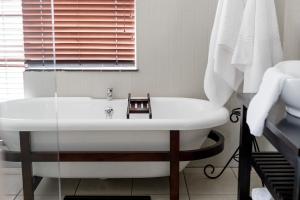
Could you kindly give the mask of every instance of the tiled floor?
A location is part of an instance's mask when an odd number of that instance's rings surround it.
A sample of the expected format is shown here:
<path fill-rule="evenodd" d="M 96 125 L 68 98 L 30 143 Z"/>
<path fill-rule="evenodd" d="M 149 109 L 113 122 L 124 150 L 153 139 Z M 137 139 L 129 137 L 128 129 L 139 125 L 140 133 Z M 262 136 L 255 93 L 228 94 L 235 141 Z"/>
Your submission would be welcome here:
<path fill-rule="evenodd" d="M 168 178 L 153 178 L 149 179 L 108 179 L 104 180 L 98 179 L 61 179 L 61 189 L 62 196 L 67 195 L 151 195 L 152 200 L 168 200 L 169 187 L 168 184 Z M 237 192 L 237 168 L 227 169 L 220 178 L 212 180 L 205 177 L 202 168 L 186 168 L 180 176 L 180 200 L 235 200 Z M 22 200 L 22 195 L 21 172 L 17 169 L 6 169 L 4 178 L 6 182 L 5 186 L 6 196 L 2 199 L 9 200 Z M 58 179 L 43 179 L 43 180 L 35 192 L 36 200 L 59 200 Z M 259 179 L 255 173 L 252 173 L 252 187 L 260 187 L 261 185 Z"/>

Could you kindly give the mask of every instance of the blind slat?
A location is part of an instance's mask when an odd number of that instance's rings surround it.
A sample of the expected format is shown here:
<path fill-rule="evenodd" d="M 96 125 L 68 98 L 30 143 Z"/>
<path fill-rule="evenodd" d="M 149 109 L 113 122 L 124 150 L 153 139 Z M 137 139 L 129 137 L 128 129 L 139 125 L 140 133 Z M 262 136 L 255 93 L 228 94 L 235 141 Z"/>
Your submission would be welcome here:
<path fill-rule="evenodd" d="M 68 17 L 72 16 L 77 17 L 86 17 L 90 16 L 95 17 L 106 17 L 104 16 L 113 17 L 123 17 L 130 16 L 134 17 L 134 13 L 133 15 L 131 10 L 130 12 L 127 11 L 119 11 L 115 14 L 110 11 L 104 11 L 100 12 L 96 11 L 92 11 L 90 10 L 89 12 L 81 11 L 75 11 L 77 12 L 70 10 L 72 11 L 56 11 L 55 16 L 57 17 L 55 18 L 62 17 Z M 23 13 L 23 16 L 26 18 L 32 18 L 37 17 L 42 18 L 40 17 L 47 18 L 51 18 L 51 11 L 43 12 L 42 13 L 39 11 L 34 10 L 29 12 Z"/>
<path fill-rule="evenodd" d="M 3 69 L 3 67 L 12 67 L 10 68 L 18 67 L 24 67 L 24 49 L 23 40 L 22 11 L 21 0 L 1 0 L 0 3 L 0 69 Z M 4 72 L 9 73 L 9 69 Z M 0 73 L 4 73 L 1 70 Z"/>
<path fill-rule="evenodd" d="M 131 38 L 133 34 L 125 32 L 120 32 L 116 34 L 115 32 L 101 33 L 70 33 L 66 32 L 66 33 L 57 32 L 55 35 L 56 38 Z M 40 39 L 41 38 L 52 38 L 52 33 L 48 33 L 44 32 L 45 33 L 29 33 L 24 37 L 25 39 L 34 38 Z M 14 37 L 12 36 L 11 36 L 12 38 Z"/>
<path fill-rule="evenodd" d="M 22 13 L 21 0 L 0 0 L 0 101 L 5 101 L 13 99 L 23 98 L 24 96 L 23 82 L 24 60 L 24 47 L 23 42 L 22 19 Z"/>
<path fill-rule="evenodd" d="M 88 50 L 96 50 L 100 51 L 101 50 L 113 50 L 115 51 L 119 49 L 122 50 L 134 50 L 134 46 L 124 45 L 121 47 L 116 48 L 116 45 L 108 45 L 101 47 L 99 47 L 99 45 L 92 46 L 88 44 L 86 45 L 78 45 L 74 44 L 76 45 L 67 45 L 55 47 L 58 50 L 71 50 L 75 49 Z M 27 52 L 31 51 L 40 50 L 38 51 L 45 50 L 51 50 L 53 49 L 50 45 L 48 46 L 28 46 L 26 47 L 30 50 Z"/>
<path fill-rule="evenodd" d="M 135 0 L 53 0 L 54 4 L 54 22 L 52 18 L 51 6 L 51 0 L 22 0 L 24 39 L 25 56 L 26 60 L 52 60 L 54 51 L 57 61 L 80 60 L 87 60 L 100 61 L 115 60 L 134 61 L 135 57 Z M 55 52 L 53 48 L 53 42 L 55 42 Z M 54 34 L 51 32 L 55 30 Z"/>

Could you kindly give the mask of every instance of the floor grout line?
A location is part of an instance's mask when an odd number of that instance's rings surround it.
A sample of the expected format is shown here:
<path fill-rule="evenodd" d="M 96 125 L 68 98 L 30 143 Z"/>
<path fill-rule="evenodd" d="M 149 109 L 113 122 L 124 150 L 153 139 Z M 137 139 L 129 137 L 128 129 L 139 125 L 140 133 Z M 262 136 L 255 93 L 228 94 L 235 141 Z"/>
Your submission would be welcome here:
<path fill-rule="evenodd" d="M 192 169 L 196 168 L 203 169 L 204 167 L 190 166 L 185 168 L 186 169 Z"/>
<path fill-rule="evenodd" d="M 238 175 L 235 173 L 234 168 L 232 168 L 230 167 L 231 170 L 234 175 L 234 176 L 238 181 Z"/>
<path fill-rule="evenodd" d="M 16 200 L 21 193 L 23 189 L 22 187 L 13 199 L 14 200 Z"/>
<path fill-rule="evenodd" d="M 191 198 L 188 185 L 186 175 L 184 169 L 183 172 L 184 180 L 187 192 L 188 198 L 190 200 L 191 200 Z"/>
<path fill-rule="evenodd" d="M 133 184 L 134 179 L 132 177 L 131 179 L 131 196 L 133 196 L 133 186 L 134 182 Z"/>
<path fill-rule="evenodd" d="M 83 179 L 79 179 L 77 186 L 75 190 L 74 196 L 78 195 L 77 194 L 78 189 L 80 184 L 82 180 Z"/>

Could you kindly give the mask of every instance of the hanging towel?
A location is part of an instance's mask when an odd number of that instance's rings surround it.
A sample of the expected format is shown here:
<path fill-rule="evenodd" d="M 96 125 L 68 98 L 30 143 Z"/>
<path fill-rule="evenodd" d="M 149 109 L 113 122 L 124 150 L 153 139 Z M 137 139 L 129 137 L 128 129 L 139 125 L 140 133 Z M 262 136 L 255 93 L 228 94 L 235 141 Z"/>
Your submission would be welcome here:
<path fill-rule="evenodd" d="M 256 188 L 252 189 L 252 195 L 251 195 L 253 200 L 273 200 L 272 196 L 268 190 L 268 189 L 264 187 L 265 188 Z"/>
<path fill-rule="evenodd" d="M 231 61 L 234 50 L 239 32 L 242 19 L 245 2 L 247 0 L 219 0 L 216 14 L 213 29 L 211 35 L 207 68 L 206 69 L 204 84 L 204 89 L 207 96 L 209 100 L 219 105 L 224 105 L 228 100 L 232 94 L 235 89 L 236 91 L 242 80 L 242 74 L 231 65 Z"/>
<path fill-rule="evenodd" d="M 258 92 L 253 98 L 250 103 L 248 108 L 247 117 L 247 123 L 250 129 L 251 134 L 255 136 L 261 136 L 263 132 L 265 121 L 272 107 L 277 101 L 282 91 L 285 82 L 290 76 L 282 72 L 279 68 L 282 64 L 280 63 L 274 67 L 267 70 L 263 77 L 263 79 Z"/>
<path fill-rule="evenodd" d="M 258 89 L 265 71 L 276 64 L 281 61 L 283 56 L 278 25 L 275 3 L 274 0 L 248 0 L 246 4 L 240 31 L 232 59 L 232 64 L 238 69 L 244 72 L 244 84 L 243 93 L 256 93 Z"/>

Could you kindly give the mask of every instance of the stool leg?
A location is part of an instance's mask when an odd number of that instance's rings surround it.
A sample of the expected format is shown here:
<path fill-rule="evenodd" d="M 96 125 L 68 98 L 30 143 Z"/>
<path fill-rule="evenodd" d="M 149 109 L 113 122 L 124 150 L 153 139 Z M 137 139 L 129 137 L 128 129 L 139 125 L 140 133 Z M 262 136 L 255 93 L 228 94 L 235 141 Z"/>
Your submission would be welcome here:
<path fill-rule="evenodd" d="M 239 166 L 238 187 L 238 200 L 248 200 L 250 197 L 250 183 L 251 163 L 252 143 L 252 138 L 248 125 L 246 124 L 246 120 L 247 110 L 245 106 L 243 106 L 243 111 L 242 115 L 243 115 L 241 124 L 240 133 L 240 141 L 239 162 Z"/>
<path fill-rule="evenodd" d="M 178 131 L 170 131 L 170 200 L 179 200 L 179 160 L 180 142 L 180 132 Z"/>
<path fill-rule="evenodd" d="M 22 170 L 23 190 L 24 200 L 34 200 L 34 195 L 33 178 L 32 171 L 31 152 L 31 141 L 30 132 L 20 132 L 20 140 L 21 158 Z"/>
<path fill-rule="evenodd" d="M 297 165 L 295 169 L 295 177 L 294 190 L 293 199 L 296 200 L 300 200 L 300 157 L 298 157 L 297 160 Z"/>

